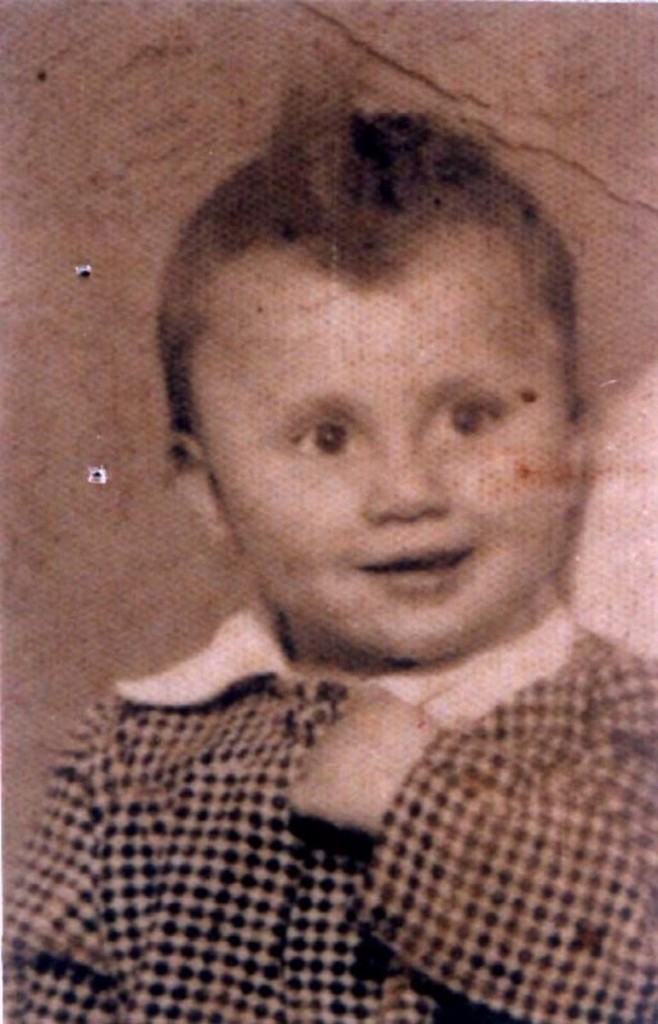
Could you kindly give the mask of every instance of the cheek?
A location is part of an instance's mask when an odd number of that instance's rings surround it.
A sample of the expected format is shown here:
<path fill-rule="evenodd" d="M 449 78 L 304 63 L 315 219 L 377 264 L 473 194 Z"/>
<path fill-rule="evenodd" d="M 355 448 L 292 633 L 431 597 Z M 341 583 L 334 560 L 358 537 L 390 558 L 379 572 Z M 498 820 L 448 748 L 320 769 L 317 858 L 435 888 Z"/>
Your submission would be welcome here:
<path fill-rule="evenodd" d="M 295 576 L 302 565 L 309 566 L 321 559 L 332 537 L 331 530 L 326 529 L 321 516 L 315 514 L 285 488 L 273 486 L 243 489 L 238 494 L 228 492 L 225 501 L 227 518 L 242 552 L 262 573 Z"/>
<path fill-rule="evenodd" d="M 455 467 L 456 486 L 465 502 L 483 513 L 501 512 L 541 507 L 560 509 L 570 500 L 578 481 L 565 447 L 560 445 L 548 447 L 530 441 L 520 441 L 470 462 L 464 462 L 461 467 Z"/>

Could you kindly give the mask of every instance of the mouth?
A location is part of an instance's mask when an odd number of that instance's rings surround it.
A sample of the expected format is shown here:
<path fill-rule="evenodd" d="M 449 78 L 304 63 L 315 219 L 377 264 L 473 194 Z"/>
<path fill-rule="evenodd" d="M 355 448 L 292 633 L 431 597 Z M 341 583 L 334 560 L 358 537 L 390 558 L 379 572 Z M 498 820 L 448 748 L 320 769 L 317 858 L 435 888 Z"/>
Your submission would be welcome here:
<path fill-rule="evenodd" d="M 378 575 L 390 575 L 416 573 L 428 573 L 456 568 L 472 554 L 474 549 L 470 546 L 452 549 L 441 549 L 433 552 L 423 553 L 416 556 L 405 556 L 387 561 L 369 564 L 363 566 L 364 571 Z"/>

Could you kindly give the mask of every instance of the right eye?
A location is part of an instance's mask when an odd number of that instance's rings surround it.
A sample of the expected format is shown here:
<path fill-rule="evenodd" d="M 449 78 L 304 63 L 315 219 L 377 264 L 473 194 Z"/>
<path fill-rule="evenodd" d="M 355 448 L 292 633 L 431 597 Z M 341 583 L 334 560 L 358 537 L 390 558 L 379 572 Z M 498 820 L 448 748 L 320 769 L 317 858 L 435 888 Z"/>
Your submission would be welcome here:
<path fill-rule="evenodd" d="M 349 439 L 349 431 L 345 424 L 327 420 L 314 425 L 304 436 L 301 440 L 300 445 L 304 451 L 314 451 L 326 455 L 333 455 L 340 454 L 347 446 Z"/>
<path fill-rule="evenodd" d="M 478 435 L 487 430 L 490 426 L 501 418 L 503 411 L 500 403 L 489 400 L 478 399 L 459 401 L 451 411 L 451 419 L 452 425 L 456 432 L 465 436 Z"/>

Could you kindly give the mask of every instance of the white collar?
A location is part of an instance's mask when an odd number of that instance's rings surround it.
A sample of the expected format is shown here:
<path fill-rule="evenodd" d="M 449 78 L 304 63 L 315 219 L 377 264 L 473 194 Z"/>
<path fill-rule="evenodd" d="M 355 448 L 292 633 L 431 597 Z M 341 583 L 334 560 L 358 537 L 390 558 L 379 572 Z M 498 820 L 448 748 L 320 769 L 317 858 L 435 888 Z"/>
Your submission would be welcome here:
<path fill-rule="evenodd" d="M 561 605 L 537 626 L 511 641 L 475 654 L 465 662 L 439 672 L 426 673 L 406 672 L 377 677 L 370 683 L 383 687 L 405 702 L 421 706 L 428 716 L 450 726 L 479 718 L 501 702 L 506 702 L 522 689 L 540 677 L 551 677 L 568 659 L 574 642 L 575 626 L 567 610 Z M 243 610 L 223 621 L 208 646 L 192 657 L 155 676 L 118 682 L 115 686 L 122 697 L 132 702 L 163 707 L 195 706 L 216 698 L 237 681 L 251 676 L 272 673 L 288 678 L 299 674 L 286 658 L 275 637 L 263 618 L 252 610 Z"/>
<path fill-rule="evenodd" d="M 398 675 L 380 678 L 380 683 L 397 697 L 422 708 L 429 717 L 448 727 L 452 727 L 481 718 L 496 706 L 510 701 L 521 690 L 541 678 L 551 678 L 571 657 L 576 631 L 575 622 L 564 605 L 559 605 L 537 625 L 518 637 L 476 653 L 464 661 L 438 672 L 408 678 Z"/>
<path fill-rule="evenodd" d="M 238 680 L 257 675 L 267 674 L 290 675 L 290 665 L 273 634 L 261 617 L 252 610 L 248 609 L 233 614 L 221 623 L 208 645 L 195 655 L 176 664 L 164 672 L 137 680 L 119 681 L 116 685 L 119 695 L 130 701 L 154 706 L 173 707 L 191 706 L 205 703 L 219 696 Z"/>

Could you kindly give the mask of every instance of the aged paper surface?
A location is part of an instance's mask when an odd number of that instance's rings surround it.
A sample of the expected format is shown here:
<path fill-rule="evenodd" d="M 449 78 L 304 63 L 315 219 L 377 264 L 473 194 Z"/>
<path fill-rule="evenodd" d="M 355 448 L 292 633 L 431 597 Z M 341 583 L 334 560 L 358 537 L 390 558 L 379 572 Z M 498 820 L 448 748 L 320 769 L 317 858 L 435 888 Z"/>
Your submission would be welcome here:
<path fill-rule="evenodd" d="M 496 158 L 538 196 L 567 239 L 578 265 L 582 376 L 593 455 L 592 488 L 576 562 L 574 603 L 580 623 L 647 655 L 658 653 L 656 587 L 658 548 L 655 525 L 658 458 L 657 376 L 658 272 L 658 11 L 651 5 L 327 2 L 256 4 L 121 0 L 108 4 L 69 0 L 49 5 L 1 2 L 2 48 L 4 321 L 6 346 L 5 453 L 6 566 L 4 670 L 5 854 L 9 872 L 20 870 L 22 845 L 39 818 L 45 773 L 86 705 L 110 691 L 116 679 L 155 673 L 204 646 L 222 615 L 239 608 L 244 590 L 238 566 L 218 549 L 172 491 L 164 392 L 154 338 L 154 320 L 165 263 L 182 221 L 226 174 L 254 155 L 272 129 L 282 94 L 299 80 L 322 92 L 339 65 L 355 68 L 372 96 L 438 111 L 489 145 Z"/>

